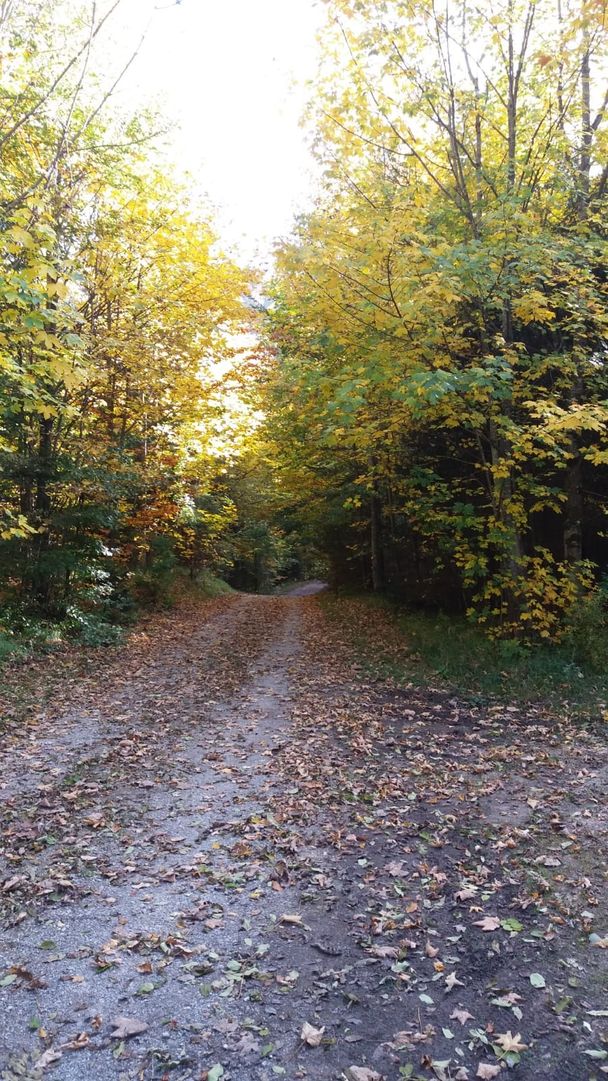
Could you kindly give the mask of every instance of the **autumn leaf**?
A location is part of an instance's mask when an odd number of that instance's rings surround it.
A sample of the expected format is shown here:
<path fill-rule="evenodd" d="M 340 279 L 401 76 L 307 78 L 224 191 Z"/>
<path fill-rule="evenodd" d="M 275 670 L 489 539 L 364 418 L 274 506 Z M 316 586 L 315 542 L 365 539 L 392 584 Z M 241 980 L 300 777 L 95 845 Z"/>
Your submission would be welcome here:
<path fill-rule="evenodd" d="M 469 1013 L 466 1009 L 460 1008 L 459 1007 L 454 1009 L 450 1015 L 450 1019 L 458 1020 L 461 1025 L 465 1025 L 468 1020 L 473 1020 L 473 1015 Z"/>
<path fill-rule="evenodd" d="M 479 1063 L 476 1075 L 477 1078 L 483 1079 L 483 1081 L 491 1081 L 495 1078 L 498 1077 L 501 1072 L 501 1068 L 499 1065 L 483 1063 Z"/>
<path fill-rule="evenodd" d="M 373 945 L 369 951 L 372 956 L 383 959 L 389 958 L 394 959 L 399 958 L 400 951 L 398 947 L 394 946 L 389 946 Z"/>
<path fill-rule="evenodd" d="M 148 1025 L 140 1020 L 123 1016 L 118 1016 L 110 1022 L 113 1029 L 111 1038 L 124 1039 L 143 1033 L 148 1029 Z"/>
<path fill-rule="evenodd" d="M 479 926 L 484 932 L 489 932 L 497 930 L 501 926 L 501 922 L 499 918 L 492 916 L 486 916 L 481 919 L 474 922 L 475 926 Z"/>
<path fill-rule="evenodd" d="M 507 1033 L 501 1034 L 495 1037 L 494 1040 L 505 1052 L 514 1052 L 519 1053 L 525 1051 L 528 1047 L 521 1041 L 521 1037 L 518 1032 L 514 1037 L 509 1029 Z"/>
<path fill-rule="evenodd" d="M 305 1022 L 302 1027 L 300 1039 L 310 1047 L 317 1047 L 321 1044 L 325 1030 L 325 1026 L 318 1029 L 306 1022 Z"/>

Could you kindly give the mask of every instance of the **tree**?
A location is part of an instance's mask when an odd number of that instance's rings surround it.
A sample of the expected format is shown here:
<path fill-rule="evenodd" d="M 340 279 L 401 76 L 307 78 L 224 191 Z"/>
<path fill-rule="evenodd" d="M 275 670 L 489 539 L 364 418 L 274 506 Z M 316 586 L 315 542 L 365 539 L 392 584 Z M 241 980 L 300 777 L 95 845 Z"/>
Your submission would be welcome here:
<path fill-rule="evenodd" d="M 272 335 L 283 356 L 279 378 L 293 401 L 295 379 L 299 404 L 302 457 L 312 463 L 311 432 L 335 480 L 348 484 L 341 458 L 346 452 L 358 492 L 344 496 L 357 517 L 368 503 L 369 540 L 364 547 L 377 586 L 381 562 L 397 587 L 404 560 L 419 567 L 417 588 L 428 595 L 429 575 L 445 595 L 446 576 L 471 612 L 503 633 L 558 634 L 563 612 L 590 580 L 582 542 L 582 472 L 601 468 L 605 459 L 605 380 L 606 302 L 604 214 L 605 99 L 592 83 L 606 74 L 606 36 L 598 6 L 506 1 L 489 11 L 459 0 L 437 8 L 416 1 L 338 0 L 329 4 L 325 68 L 313 110 L 319 156 L 324 163 L 326 198 L 301 224 L 295 242 L 282 249 Z M 547 36 L 562 44 L 550 57 L 544 49 Z"/>

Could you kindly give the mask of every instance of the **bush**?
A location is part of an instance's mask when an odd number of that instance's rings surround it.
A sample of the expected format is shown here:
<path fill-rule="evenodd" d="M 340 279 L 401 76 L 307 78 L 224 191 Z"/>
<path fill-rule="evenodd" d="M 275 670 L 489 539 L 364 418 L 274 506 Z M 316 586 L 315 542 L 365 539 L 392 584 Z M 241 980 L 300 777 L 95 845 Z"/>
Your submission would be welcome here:
<path fill-rule="evenodd" d="M 570 608 L 566 616 L 565 628 L 561 644 L 570 652 L 574 662 L 589 666 L 595 671 L 605 671 L 608 654 L 608 614 L 607 610 L 608 594 L 608 580 L 604 579 L 599 588 L 577 600 Z"/>

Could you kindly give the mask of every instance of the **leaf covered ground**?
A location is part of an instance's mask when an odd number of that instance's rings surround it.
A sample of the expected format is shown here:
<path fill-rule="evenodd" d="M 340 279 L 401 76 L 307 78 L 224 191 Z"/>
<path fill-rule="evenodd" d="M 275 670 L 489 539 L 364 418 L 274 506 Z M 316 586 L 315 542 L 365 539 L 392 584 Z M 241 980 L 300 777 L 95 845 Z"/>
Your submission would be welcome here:
<path fill-rule="evenodd" d="M 401 1078 L 597 1081 L 608 1073 L 608 917 L 606 882 L 608 749 L 604 735 L 528 709 L 466 706 L 444 689 L 401 686 L 370 676 L 352 642 L 366 626 L 371 650 L 383 647 L 392 633 L 384 614 L 347 599 L 328 612 L 315 596 L 255 597 L 234 595 L 180 609 L 147 622 L 120 649 L 32 663 L 12 677 L 26 682 L 27 695 L 8 687 L 0 782 L 3 807 L 1 839 L 0 1074 L 4 1081 L 31 1079 L 117 1081 L 267 1081 L 279 1077 L 317 1081 L 397 1081 Z"/>

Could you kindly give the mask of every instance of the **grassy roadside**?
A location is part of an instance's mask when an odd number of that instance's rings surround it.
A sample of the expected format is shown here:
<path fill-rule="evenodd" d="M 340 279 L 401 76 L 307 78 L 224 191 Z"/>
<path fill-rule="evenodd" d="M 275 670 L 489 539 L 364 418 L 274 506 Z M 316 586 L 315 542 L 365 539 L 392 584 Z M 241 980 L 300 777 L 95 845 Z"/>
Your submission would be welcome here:
<path fill-rule="evenodd" d="M 400 683 L 429 684 L 450 688 L 473 703 L 504 702 L 520 705 L 542 706 L 561 715 L 598 719 L 604 716 L 608 706 L 608 667 L 587 664 L 576 659 L 571 647 L 552 645 L 527 646 L 515 641 L 498 642 L 487 639 L 480 630 L 461 618 L 402 610 L 386 599 L 368 595 L 346 596 L 326 594 L 319 599 L 330 618 L 344 623 L 365 668 L 371 675 L 392 678 Z"/>
<path fill-rule="evenodd" d="M 193 578 L 186 572 L 180 569 L 164 577 L 150 582 L 130 599 L 128 606 L 110 615 L 103 607 L 69 611 L 65 619 L 60 621 L 46 620 L 24 611 L 0 610 L 0 669 L 6 661 L 18 661 L 39 653 L 52 652 L 66 645 L 76 645 L 94 647 L 119 645 L 126 631 L 150 611 L 175 607 L 190 599 L 200 600 L 211 599 L 235 592 L 224 580 L 206 571 L 201 571 Z"/>
<path fill-rule="evenodd" d="M 72 680 L 77 682 L 90 671 L 95 670 L 105 657 L 111 657 L 113 652 L 153 614 L 190 604 L 214 599 L 235 592 L 224 580 L 204 571 L 193 578 L 179 570 L 166 583 L 162 593 L 145 604 L 134 605 L 128 614 L 129 618 L 120 624 L 105 621 L 103 615 L 94 611 L 82 615 L 81 619 L 55 623 L 32 619 L 24 621 L 18 630 L 0 626 L 0 735 L 7 723 L 20 723 L 54 697 L 56 687 Z"/>

